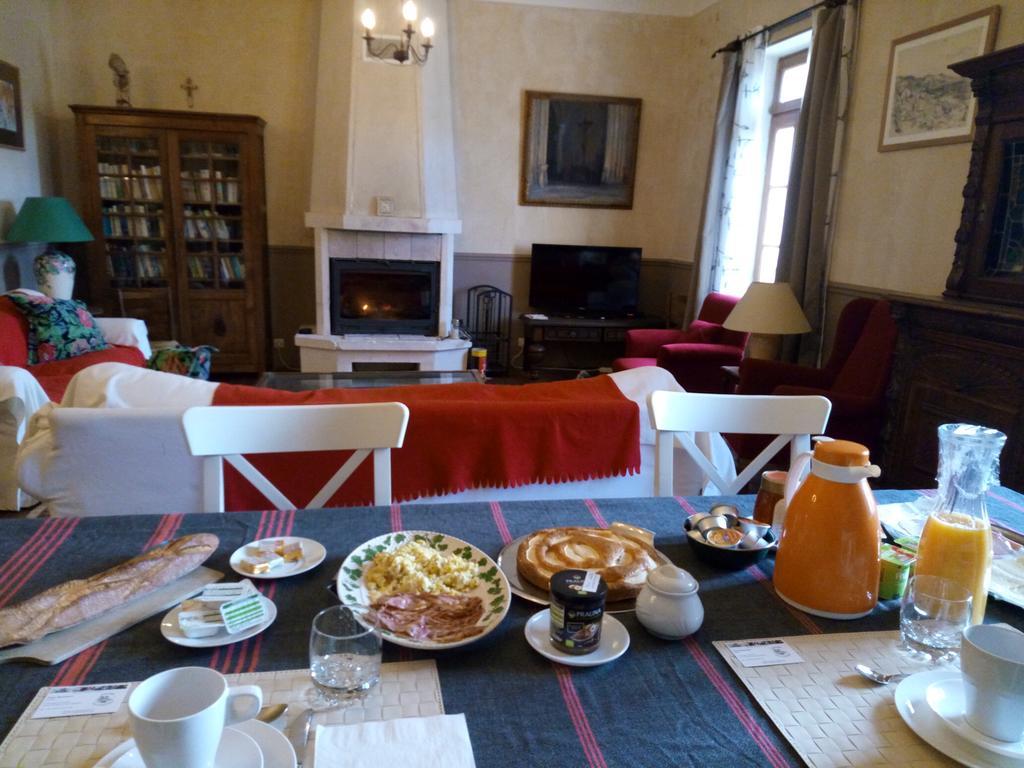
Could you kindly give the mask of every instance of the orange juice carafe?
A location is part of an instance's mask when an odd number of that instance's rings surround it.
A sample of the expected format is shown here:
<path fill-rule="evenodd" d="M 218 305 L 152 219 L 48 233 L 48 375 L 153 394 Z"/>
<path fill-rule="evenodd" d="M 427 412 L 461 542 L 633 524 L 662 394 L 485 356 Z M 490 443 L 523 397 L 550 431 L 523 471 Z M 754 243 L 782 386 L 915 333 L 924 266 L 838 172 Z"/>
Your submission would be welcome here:
<path fill-rule="evenodd" d="M 802 454 L 789 470 L 786 487 L 786 513 L 777 552 L 774 579 L 776 593 L 788 603 L 808 613 L 834 619 L 855 619 L 870 613 L 877 603 L 880 569 L 880 530 L 876 505 L 866 478 L 880 475 L 879 467 L 869 464 L 869 449 L 857 443 L 842 440 L 828 441 L 819 441 L 812 454 Z M 797 490 L 799 479 L 808 458 L 811 472 Z"/>
<path fill-rule="evenodd" d="M 991 531 L 986 509 L 985 496 L 990 486 L 998 482 L 998 459 L 1007 436 L 997 430 L 966 424 L 946 424 L 939 427 L 939 452 L 938 491 L 933 508 L 924 526 L 918 549 L 915 573 L 945 577 L 961 584 L 973 593 L 972 624 L 982 623 L 986 607 L 992 555 Z"/>

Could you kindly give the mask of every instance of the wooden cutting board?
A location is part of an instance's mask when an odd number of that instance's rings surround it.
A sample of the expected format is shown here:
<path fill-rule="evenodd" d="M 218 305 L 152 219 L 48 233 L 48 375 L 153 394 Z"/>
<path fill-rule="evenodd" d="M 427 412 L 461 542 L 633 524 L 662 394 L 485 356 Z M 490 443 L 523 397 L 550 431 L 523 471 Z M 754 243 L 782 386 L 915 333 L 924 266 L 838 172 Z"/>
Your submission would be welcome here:
<path fill-rule="evenodd" d="M 54 665 L 130 627 L 155 614 L 169 609 L 187 598 L 199 593 L 208 584 L 223 579 L 223 573 L 201 566 L 184 576 L 148 594 L 132 600 L 97 617 L 23 645 L 0 650 L 0 664 L 11 661 L 27 661 L 43 665 Z"/>

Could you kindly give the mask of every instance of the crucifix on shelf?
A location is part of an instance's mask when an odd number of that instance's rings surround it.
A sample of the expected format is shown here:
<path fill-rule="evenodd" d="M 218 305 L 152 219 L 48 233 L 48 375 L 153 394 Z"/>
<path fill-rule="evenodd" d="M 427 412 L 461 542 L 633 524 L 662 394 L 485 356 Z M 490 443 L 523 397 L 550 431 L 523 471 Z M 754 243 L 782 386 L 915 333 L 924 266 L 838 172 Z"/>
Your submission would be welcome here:
<path fill-rule="evenodd" d="M 198 90 L 199 86 L 195 84 L 191 77 L 188 77 L 185 82 L 181 84 L 180 88 L 186 92 L 187 96 L 187 105 L 189 109 L 194 108 L 194 92 Z"/>

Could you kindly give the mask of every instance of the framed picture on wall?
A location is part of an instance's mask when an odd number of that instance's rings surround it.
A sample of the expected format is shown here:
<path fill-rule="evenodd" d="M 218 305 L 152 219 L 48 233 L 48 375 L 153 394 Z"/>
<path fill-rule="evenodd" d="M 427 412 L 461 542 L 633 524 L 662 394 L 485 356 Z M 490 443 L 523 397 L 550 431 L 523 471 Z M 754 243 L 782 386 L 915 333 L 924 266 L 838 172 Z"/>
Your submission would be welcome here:
<path fill-rule="evenodd" d="M 521 160 L 520 205 L 530 205 L 632 209 L 637 154 L 641 99 L 527 91 L 525 95 L 523 141 Z"/>
<path fill-rule="evenodd" d="M 0 61 L 0 147 L 19 149 L 24 149 L 24 128 L 19 75 L 19 69 L 3 61 Z"/>
<path fill-rule="evenodd" d="M 950 64 L 990 52 L 994 44 L 999 16 L 999 6 L 992 7 L 894 40 L 891 48 L 879 148 L 881 152 L 907 148 L 969 141 L 972 135 L 975 103 L 969 80 L 948 69 Z"/>

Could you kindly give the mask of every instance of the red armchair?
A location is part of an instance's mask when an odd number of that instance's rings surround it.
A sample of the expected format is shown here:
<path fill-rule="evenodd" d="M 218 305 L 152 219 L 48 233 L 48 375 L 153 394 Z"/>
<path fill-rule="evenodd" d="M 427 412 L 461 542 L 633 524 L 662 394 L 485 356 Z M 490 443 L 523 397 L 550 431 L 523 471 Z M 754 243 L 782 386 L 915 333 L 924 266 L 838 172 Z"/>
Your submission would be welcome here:
<path fill-rule="evenodd" d="M 823 395 L 832 402 L 832 410 L 826 433 L 831 437 L 851 440 L 864 444 L 875 453 L 885 414 L 885 393 L 888 385 L 897 335 L 897 329 L 887 301 L 859 298 L 848 303 L 841 312 L 831 353 L 825 366 L 819 369 L 760 359 L 747 359 L 740 365 L 738 394 Z M 751 455 L 751 447 L 744 445 L 734 445 L 741 456 Z"/>
<path fill-rule="evenodd" d="M 727 330 L 721 326 L 739 300 L 739 298 L 711 292 L 703 302 L 699 315 L 686 330 L 650 329 L 636 329 L 627 331 L 625 356 L 614 361 L 612 366 L 615 371 L 656 365 L 670 371 L 682 387 L 691 392 L 727 393 L 726 379 L 721 370 L 722 365 L 739 365 L 748 339 L 748 333 Z"/>

